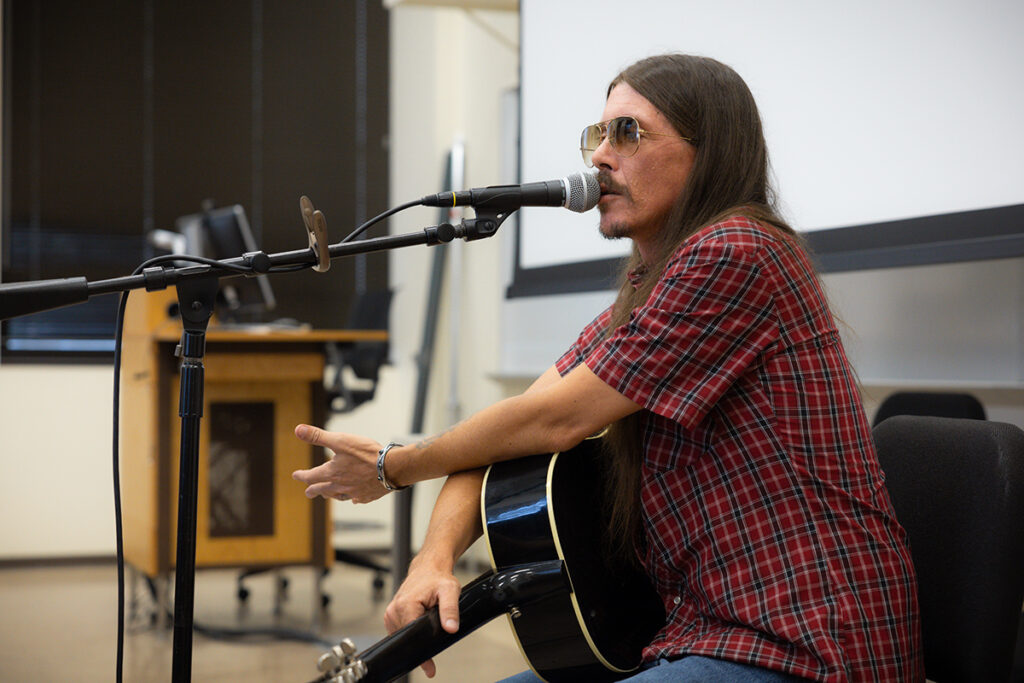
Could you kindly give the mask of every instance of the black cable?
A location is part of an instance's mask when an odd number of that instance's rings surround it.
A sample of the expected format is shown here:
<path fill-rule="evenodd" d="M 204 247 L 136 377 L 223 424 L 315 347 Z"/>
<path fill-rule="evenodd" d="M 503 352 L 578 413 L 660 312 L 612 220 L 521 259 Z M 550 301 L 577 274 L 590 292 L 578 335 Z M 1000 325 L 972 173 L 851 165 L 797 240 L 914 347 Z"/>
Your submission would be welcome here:
<path fill-rule="evenodd" d="M 347 236 L 338 243 L 346 243 L 353 240 L 374 224 L 399 212 L 405 209 L 421 205 L 421 200 L 411 201 L 388 210 L 370 219 L 357 228 Z"/>
<path fill-rule="evenodd" d="M 207 638 L 218 640 L 244 640 L 256 637 L 263 637 L 276 640 L 288 640 L 309 643 L 329 649 L 335 645 L 335 641 L 330 641 L 313 632 L 274 626 L 239 628 L 209 626 L 201 625 L 198 621 L 193 621 L 193 631 Z M 161 614 L 167 619 L 173 619 L 173 610 L 169 605 L 161 604 L 156 587 L 154 578 L 144 577 L 153 605 L 152 621 L 157 621 Z"/>
<path fill-rule="evenodd" d="M 238 640 L 249 639 L 255 636 L 265 637 L 274 640 L 287 640 L 308 643 L 320 646 L 328 650 L 337 643 L 325 639 L 315 633 L 278 627 L 269 627 L 240 629 L 220 627 L 212 627 L 204 626 L 194 623 L 192 628 L 195 632 L 212 639 L 221 640 Z"/>
<path fill-rule="evenodd" d="M 116 682 L 121 683 L 123 675 L 124 623 L 124 559 L 119 470 L 119 397 L 121 353 L 124 317 L 129 292 L 122 293 L 117 314 L 115 337 L 114 360 L 113 415 L 113 475 L 116 543 L 118 601 L 116 667 Z"/>

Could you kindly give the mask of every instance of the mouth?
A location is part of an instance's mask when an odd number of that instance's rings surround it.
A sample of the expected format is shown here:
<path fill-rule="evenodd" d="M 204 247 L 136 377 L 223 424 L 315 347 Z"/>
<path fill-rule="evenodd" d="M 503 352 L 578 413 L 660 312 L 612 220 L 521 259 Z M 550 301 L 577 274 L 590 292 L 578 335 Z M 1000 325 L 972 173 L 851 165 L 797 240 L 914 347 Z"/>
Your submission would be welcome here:
<path fill-rule="evenodd" d="M 605 174 L 599 172 L 598 177 L 599 185 L 602 199 L 607 196 L 623 195 L 622 189 L 618 184 L 613 181 Z"/>
<path fill-rule="evenodd" d="M 601 187 L 601 193 L 598 205 L 599 207 L 603 207 L 615 198 L 615 197 L 622 196 L 622 192 L 614 186 L 602 184 Z"/>

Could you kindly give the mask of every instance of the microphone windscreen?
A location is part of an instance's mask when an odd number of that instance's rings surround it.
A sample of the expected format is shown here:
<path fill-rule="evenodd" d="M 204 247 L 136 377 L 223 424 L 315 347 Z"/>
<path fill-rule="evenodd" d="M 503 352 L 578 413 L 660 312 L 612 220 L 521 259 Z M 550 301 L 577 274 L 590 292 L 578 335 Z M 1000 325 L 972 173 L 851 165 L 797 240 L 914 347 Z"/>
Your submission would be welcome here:
<path fill-rule="evenodd" d="M 572 211 L 582 213 L 594 208 L 600 199 L 600 186 L 595 174 L 591 172 L 578 172 L 567 176 L 564 180 L 567 189 L 565 207 Z"/>

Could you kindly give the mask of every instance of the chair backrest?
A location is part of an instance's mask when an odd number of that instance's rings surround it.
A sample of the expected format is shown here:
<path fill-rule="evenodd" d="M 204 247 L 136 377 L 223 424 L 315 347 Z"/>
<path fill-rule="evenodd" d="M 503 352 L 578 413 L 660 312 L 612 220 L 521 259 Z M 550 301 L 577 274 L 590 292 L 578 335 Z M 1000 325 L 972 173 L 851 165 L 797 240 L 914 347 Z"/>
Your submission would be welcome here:
<path fill-rule="evenodd" d="M 328 409 L 332 412 L 349 412 L 374 397 L 381 367 L 389 362 L 389 341 L 363 341 L 343 344 L 328 344 L 326 349 L 329 365 L 333 368 L 332 379 L 326 384 Z M 350 329 L 388 329 L 390 305 L 393 293 L 389 290 L 376 290 L 363 293 L 354 298 L 346 326 Z M 366 381 L 365 386 L 355 387 L 347 385 L 344 378 L 345 367 L 349 369 L 354 377 Z"/>
<path fill-rule="evenodd" d="M 392 290 L 373 290 L 359 295 L 354 299 L 347 326 L 350 329 L 389 329 L 389 314 L 392 297 Z M 350 345 L 342 352 L 346 362 L 357 378 L 377 381 L 380 367 L 388 362 L 389 344 L 386 340 L 380 342 L 358 342 Z"/>
<path fill-rule="evenodd" d="M 880 405 L 873 420 L 873 425 L 877 425 L 889 417 L 896 415 L 920 415 L 983 420 L 987 418 L 983 404 L 973 395 L 965 393 L 927 392 L 896 392 L 888 396 Z"/>
<path fill-rule="evenodd" d="M 1009 681 L 1024 591 L 1024 432 L 1012 425 L 985 421 L 922 416 L 895 416 L 884 421 L 873 430 L 879 458 L 898 520 L 907 531 L 917 575 L 927 678 L 934 681 Z"/>
<path fill-rule="evenodd" d="M 389 312 L 393 292 L 389 290 L 371 290 L 358 295 L 353 299 L 346 326 L 350 329 L 389 329 Z"/>

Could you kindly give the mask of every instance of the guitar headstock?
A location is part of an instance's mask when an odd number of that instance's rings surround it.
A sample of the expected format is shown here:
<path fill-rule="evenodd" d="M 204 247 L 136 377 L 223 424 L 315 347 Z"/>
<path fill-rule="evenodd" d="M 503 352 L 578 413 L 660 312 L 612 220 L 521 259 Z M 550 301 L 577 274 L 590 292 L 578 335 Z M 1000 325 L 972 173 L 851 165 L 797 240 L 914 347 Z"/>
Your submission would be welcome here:
<path fill-rule="evenodd" d="M 327 652 L 319 657 L 317 664 L 318 671 L 325 675 L 316 680 L 326 683 L 356 683 L 364 678 L 367 672 L 367 667 L 361 660 L 356 657 L 357 652 L 355 644 L 349 639 L 345 638 L 338 645 L 334 646 Z"/>

